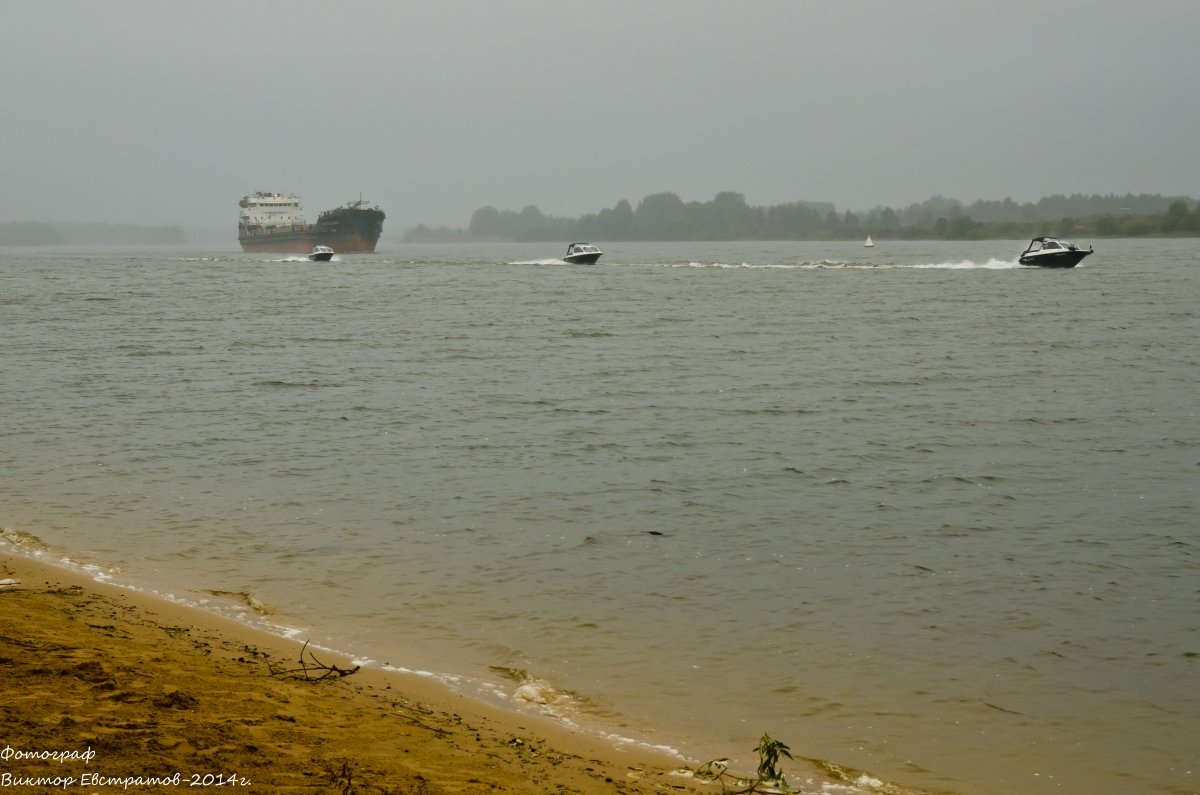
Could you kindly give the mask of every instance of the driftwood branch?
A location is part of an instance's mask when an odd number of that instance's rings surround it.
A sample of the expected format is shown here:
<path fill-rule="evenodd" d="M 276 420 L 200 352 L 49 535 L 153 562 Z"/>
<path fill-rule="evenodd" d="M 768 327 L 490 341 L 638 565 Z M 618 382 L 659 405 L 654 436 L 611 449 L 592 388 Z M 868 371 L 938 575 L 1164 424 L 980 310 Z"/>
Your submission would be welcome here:
<path fill-rule="evenodd" d="M 343 668 L 321 662 L 308 648 L 309 640 L 302 647 L 299 659 L 299 668 L 283 668 L 268 660 L 268 666 L 273 676 L 282 679 L 293 679 L 312 682 L 318 682 L 339 679 L 354 674 L 359 670 L 361 666 L 356 665 L 352 668 Z M 304 658 L 307 652 L 308 659 Z"/>

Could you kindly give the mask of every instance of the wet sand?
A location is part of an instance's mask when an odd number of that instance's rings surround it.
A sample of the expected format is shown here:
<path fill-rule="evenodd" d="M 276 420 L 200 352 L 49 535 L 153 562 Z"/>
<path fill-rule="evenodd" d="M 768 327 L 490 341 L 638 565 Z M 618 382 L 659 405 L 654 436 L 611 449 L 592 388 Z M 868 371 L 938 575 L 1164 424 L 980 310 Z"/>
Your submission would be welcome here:
<path fill-rule="evenodd" d="M 65 789 L 82 792 L 165 792 L 195 787 L 258 793 L 677 793 L 713 791 L 678 773 L 680 762 L 639 749 L 622 749 L 554 724 L 471 701 L 419 676 L 365 669 L 343 676 L 353 662 L 322 651 L 310 655 L 301 642 L 279 638 L 205 612 L 89 579 L 84 575 L 21 556 L 0 556 L 0 789 L 18 794 Z"/>

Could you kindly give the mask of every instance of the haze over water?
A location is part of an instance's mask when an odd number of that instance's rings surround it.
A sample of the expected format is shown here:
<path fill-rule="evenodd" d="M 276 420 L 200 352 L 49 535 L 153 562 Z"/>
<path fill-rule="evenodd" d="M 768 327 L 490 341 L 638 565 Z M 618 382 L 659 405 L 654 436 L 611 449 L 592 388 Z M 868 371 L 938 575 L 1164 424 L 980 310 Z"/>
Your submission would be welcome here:
<path fill-rule="evenodd" d="M 611 244 L 598 266 L 564 266 L 557 246 L 401 246 L 324 265 L 293 258 L 198 250 L 0 250 L 3 318 L 0 521 L 14 544 L 97 565 L 119 580 L 232 610 L 236 593 L 269 610 L 267 621 L 383 664 L 444 674 L 462 691 L 635 740 L 675 748 L 694 762 L 727 755 L 752 770 L 752 748 L 764 731 L 788 743 L 797 757 L 826 760 L 914 790 L 964 793 L 1196 793 L 1200 711 L 1197 357 L 1200 258 L 1195 240 L 1103 240 L 1081 268 L 1059 272 L 1016 267 L 1023 241 L 968 242 Z"/>

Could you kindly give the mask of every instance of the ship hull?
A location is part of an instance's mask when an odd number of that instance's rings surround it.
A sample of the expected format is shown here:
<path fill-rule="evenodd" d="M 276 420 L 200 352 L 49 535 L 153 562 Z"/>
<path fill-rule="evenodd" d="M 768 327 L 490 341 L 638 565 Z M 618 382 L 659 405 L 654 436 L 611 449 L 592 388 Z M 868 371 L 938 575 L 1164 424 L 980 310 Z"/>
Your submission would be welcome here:
<path fill-rule="evenodd" d="M 261 253 L 287 253 L 308 255 L 316 244 L 332 247 L 336 253 L 370 253 L 376 250 L 378 238 L 370 239 L 352 232 L 321 233 L 315 225 L 303 229 L 299 228 L 285 231 L 263 232 L 239 235 L 239 241 L 244 252 Z"/>

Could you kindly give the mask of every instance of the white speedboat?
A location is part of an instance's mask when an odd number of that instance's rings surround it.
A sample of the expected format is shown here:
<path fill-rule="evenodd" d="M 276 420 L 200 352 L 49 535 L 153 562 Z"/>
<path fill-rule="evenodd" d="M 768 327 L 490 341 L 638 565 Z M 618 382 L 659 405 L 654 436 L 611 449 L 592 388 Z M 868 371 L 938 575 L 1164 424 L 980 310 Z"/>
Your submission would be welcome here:
<path fill-rule="evenodd" d="M 327 261 L 331 260 L 335 252 L 331 247 L 322 245 L 315 245 L 307 258 L 313 261 Z"/>
<path fill-rule="evenodd" d="M 875 245 L 870 235 L 868 235 L 864 244 L 864 247 L 874 247 Z"/>
<path fill-rule="evenodd" d="M 573 264 L 594 264 L 602 255 L 601 250 L 593 245 L 585 243 L 571 243 L 568 247 L 567 254 L 562 258 L 565 262 Z"/>
<path fill-rule="evenodd" d="M 1085 251 L 1072 243 L 1048 236 L 1040 236 L 1032 239 L 1029 245 L 1019 258 L 1019 264 L 1043 267 L 1066 268 L 1073 267 L 1086 257 L 1093 253 L 1092 247 Z"/>

